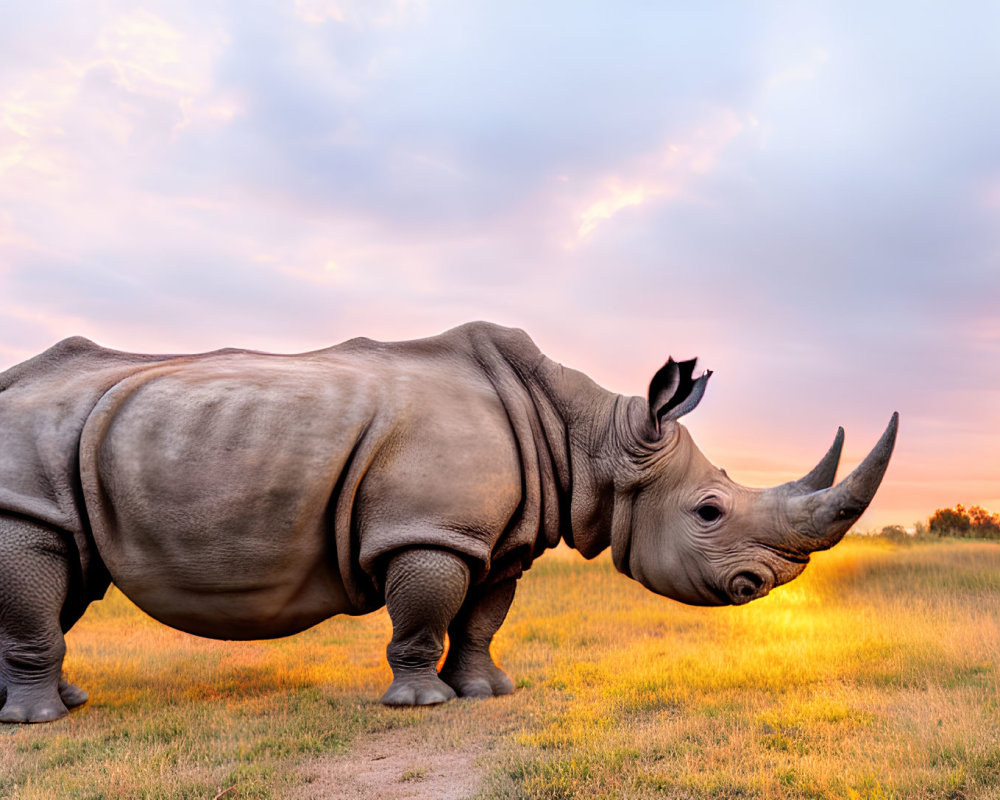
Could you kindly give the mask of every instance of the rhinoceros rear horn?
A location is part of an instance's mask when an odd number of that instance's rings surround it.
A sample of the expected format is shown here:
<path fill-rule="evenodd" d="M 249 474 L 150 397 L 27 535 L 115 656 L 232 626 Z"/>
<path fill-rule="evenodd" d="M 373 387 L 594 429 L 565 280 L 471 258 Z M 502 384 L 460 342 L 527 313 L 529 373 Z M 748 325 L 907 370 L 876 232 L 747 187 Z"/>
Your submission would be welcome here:
<path fill-rule="evenodd" d="M 836 486 L 802 496 L 790 498 L 788 508 L 789 518 L 796 530 L 807 535 L 810 541 L 810 550 L 826 549 L 837 543 L 868 506 L 880 484 L 892 453 L 898 427 L 898 413 L 894 413 L 880 440 L 860 465 Z"/>
<path fill-rule="evenodd" d="M 831 446 L 826 454 L 816 466 L 804 477 L 793 483 L 793 488 L 806 493 L 826 489 L 833 485 L 841 454 L 844 441 L 844 428 L 840 427 Z"/>
<path fill-rule="evenodd" d="M 702 375 L 695 379 L 693 375 L 697 359 L 679 362 L 669 358 L 667 362 L 654 376 L 650 384 L 648 398 L 650 417 L 650 424 L 655 434 L 659 434 L 666 423 L 677 419 L 693 410 L 699 404 L 712 371 L 705 371 Z"/>

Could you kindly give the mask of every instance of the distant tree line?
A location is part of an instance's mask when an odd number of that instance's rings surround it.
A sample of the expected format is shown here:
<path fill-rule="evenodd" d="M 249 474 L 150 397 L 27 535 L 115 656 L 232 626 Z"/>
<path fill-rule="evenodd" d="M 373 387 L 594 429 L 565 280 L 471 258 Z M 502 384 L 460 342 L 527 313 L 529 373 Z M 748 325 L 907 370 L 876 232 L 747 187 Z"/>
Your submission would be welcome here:
<path fill-rule="evenodd" d="M 994 513 L 975 505 L 967 509 L 961 503 L 952 508 L 937 509 L 927 523 L 917 523 L 913 535 L 906 531 L 901 525 L 888 525 L 875 533 L 878 537 L 896 540 L 909 539 L 913 537 L 926 538 L 953 537 L 975 539 L 1000 540 L 1000 514 Z"/>

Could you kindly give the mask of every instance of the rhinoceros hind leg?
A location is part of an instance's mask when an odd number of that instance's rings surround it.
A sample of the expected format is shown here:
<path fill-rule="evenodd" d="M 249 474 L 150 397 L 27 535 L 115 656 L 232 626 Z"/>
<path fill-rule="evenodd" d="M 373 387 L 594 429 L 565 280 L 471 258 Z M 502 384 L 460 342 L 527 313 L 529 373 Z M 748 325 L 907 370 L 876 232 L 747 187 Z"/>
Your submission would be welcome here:
<path fill-rule="evenodd" d="M 66 599 L 69 584 L 68 547 L 58 533 L 35 523 L 19 518 L 0 516 L 0 686 L 5 699 L 0 712 L 0 722 L 17 723 L 48 722 L 65 716 L 69 711 L 60 692 L 60 676 L 65 647 L 60 621 L 60 614 Z M 67 698 L 84 702 L 86 694 L 67 684 Z"/>
<path fill-rule="evenodd" d="M 393 637 L 387 648 L 387 657 L 395 679 L 380 700 L 385 705 L 431 705 L 455 698 L 455 691 L 438 677 L 435 667 L 443 651 L 445 634 L 449 624 L 461 606 L 469 584 L 469 568 L 462 558 L 446 551 L 429 549 L 411 549 L 401 551 L 392 557 L 387 568 L 385 587 L 387 608 L 393 627 Z"/>
<path fill-rule="evenodd" d="M 449 628 L 450 649 L 440 677 L 462 697 L 488 697 L 514 693 L 514 685 L 508 675 L 494 663 L 489 650 L 492 639 L 504 620 L 514 596 L 516 584 L 514 578 L 492 585 L 482 592 L 472 593 Z"/>

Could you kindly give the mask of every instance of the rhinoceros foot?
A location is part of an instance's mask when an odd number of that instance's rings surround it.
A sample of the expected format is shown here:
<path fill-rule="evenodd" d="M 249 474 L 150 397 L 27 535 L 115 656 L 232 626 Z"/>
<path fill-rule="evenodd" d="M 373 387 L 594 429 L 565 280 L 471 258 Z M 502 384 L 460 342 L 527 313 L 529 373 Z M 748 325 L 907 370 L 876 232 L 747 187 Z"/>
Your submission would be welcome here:
<path fill-rule="evenodd" d="M 442 679 L 453 688 L 459 697 L 472 698 L 484 698 L 514 693 L 514 684 L 510 677 L 501 669 L 494 664 L 487 654 L 484 661 L 471 664 L 466 662 L 460 667 L 452 668 L 447 663 L 441 674 Z"/>
<path fill-rule="evenodd" d="M 0 711 L 0 723 L 40 723 L 54 721 L 67 715 L 69 711 L 57 692 L 44 690 L 39 687 L 8 686 L 6 701 Z"/>
<path fill-rule="evenodd" d="M 435 674 L 420 673 L 422 674 L 405 674 L 396 677 L 381 699 L 382 704 L 393 706 L 435 705 L 454 699 L 456 695 L 455 691 Z"/>
<path fill-rule="evenodd" d="M 58 687 L 58 691 L 63 704 L 69 709 L 75 708 L 84 704 L 88 701 L 89 695 L 86 691 L 64 680 L 60 680 Z"/>

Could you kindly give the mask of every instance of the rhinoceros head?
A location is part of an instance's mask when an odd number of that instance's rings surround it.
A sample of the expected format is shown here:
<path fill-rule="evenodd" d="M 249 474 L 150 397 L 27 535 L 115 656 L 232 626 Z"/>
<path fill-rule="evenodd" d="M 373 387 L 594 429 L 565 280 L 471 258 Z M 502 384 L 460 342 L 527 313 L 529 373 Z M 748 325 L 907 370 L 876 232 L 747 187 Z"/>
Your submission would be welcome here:
<path fill-rule="evenodd" d="M 644 420 L 632 415 L 629 450 L 635 482 L 629 489 L 629 534 L 612 543 L 616 566 L 655 592 L 687 603 L 703 605 L 740 604 L 764 596 L 773 588 L 794 578 L 803 571 L 811 553 L 834 546 L 870 503 L 886 469 L 893 448 L 899 415 L 894 414 L 882 438 L 859 467 L 833 487 L 843 441 L 843 429 L 839 430 L 831 448 L 815 468 L 802 479 L 764 490 L 740 486 L 707 460 L 677 418 L 693 409 L 702 397 L 710 371 L 694 379 L 694 361 L 677 363 L 670 359 L 651 381 Z"/>

